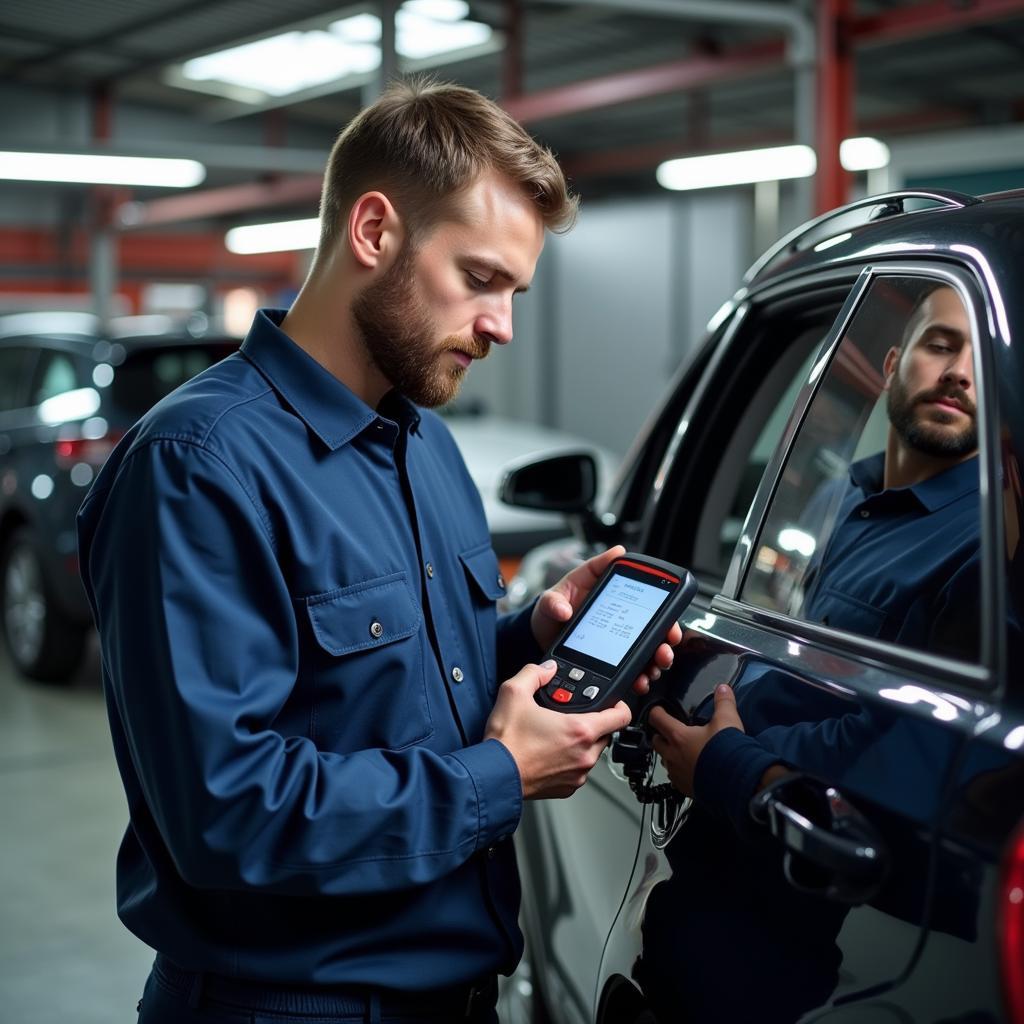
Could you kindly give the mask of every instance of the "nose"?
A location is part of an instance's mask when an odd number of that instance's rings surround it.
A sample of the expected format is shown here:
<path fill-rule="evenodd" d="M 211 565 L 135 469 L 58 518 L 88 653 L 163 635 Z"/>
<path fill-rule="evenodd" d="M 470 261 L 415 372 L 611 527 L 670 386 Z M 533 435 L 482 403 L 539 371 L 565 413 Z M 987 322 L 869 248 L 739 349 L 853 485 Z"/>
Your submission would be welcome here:
<path fill-rule="evenodd" d="M 942 376 L 943 383 L 955 385 L 964 390 L 969 390 L 973 382 L 973 359 L 972 346 L 968 344 L 961 347 L 955 358 L 950 361 Z"/>
<path fill-rule="evenodd" d="M 495 344 L 506 344 L 512 341 L 513 334 L 511 298 L 495 297 L 494 302 L 487 306 L 489 307 L 478 315 L 474 324 L 475 332 L 480 336 Z"/>

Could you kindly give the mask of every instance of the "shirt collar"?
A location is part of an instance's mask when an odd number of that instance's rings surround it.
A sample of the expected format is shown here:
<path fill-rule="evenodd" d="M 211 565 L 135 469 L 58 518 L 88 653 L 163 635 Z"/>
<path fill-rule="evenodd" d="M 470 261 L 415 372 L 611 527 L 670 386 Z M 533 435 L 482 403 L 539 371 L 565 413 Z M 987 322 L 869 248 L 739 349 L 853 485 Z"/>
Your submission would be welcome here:
<path fill-rule="evenodd" d="M 968 493 L 979 490 L 979 469 L 977 455 L 910 487 L 897 489 L 912 494 L 928 512 L 933 512 Z M 868 497 L 882 492 L 884 476 L 884 453 L 880 452 L 851 464 L 849 472 L 852 482 Z"/>
<path fill-rule="evenodd" d="M 381 416 L 290 338 L 280 327 L 288 311 L 281 309 L 259 309 L 240 350 L 260 371 L 272 386 L 303 421 L 333 451 L 350 441 Z M 421 416 L 415 405 L 403 396 L 392 391 L 381 403 L 382 412 L 415 432 Z"/>

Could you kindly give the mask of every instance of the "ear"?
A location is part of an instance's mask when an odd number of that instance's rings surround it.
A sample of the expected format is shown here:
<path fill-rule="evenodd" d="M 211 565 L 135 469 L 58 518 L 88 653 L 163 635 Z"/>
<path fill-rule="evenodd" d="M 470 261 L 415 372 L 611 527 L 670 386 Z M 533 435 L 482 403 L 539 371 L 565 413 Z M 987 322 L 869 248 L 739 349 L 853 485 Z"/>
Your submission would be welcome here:
<path fill-rule="evenodd" d="M 390 260 L 400 250 L 404 234 L 401 219 L 388 197 L 380 192 L 366 192 L 357 199 L 350 210 L 348 221 L 348 243 L 357 262 L 368 269 L 373 269 Z"/>
<path fill-rule="evenodd" d="M 888 350 L 883 363 L 883 372 L 885 379 L 884 390 L 888 390 L 891 379 L 893 375 L 897 370 L 902 350 L 900 347 L 893 346 Z"/>

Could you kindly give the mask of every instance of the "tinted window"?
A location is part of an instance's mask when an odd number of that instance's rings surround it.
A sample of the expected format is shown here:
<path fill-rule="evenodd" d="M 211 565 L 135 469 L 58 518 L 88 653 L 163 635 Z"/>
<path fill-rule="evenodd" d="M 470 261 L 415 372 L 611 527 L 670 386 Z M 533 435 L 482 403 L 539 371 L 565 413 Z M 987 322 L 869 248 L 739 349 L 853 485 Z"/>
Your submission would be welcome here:
<path fill-rule="evenodd" d="M 136 350 L 130 353 L 122 365 L 117 368 L 111 386 L 113 400 L 119 408 L 133 416 L 140 416 L 153 405 L 189 379 L 227 356 L 237 349 L 236 344 L 201 344 Z"/>
<path fill-rule="evenodd" d="M 980 511 L 973 340 L 965 303 L 955 288 L 925 279 L 892 277 L 874 281 L 837 348 L 789 454 L 740 597 L 773 610 L 859 634 L 966 659 L 976 659 L 979 647 L 980 571 Z"/>
<path fill-rule="evenodd" d="M 21 347 L 2 347 L 0 351 L 0 413 L 26 407 L 27 403 L 27 371 L 36 355 L 34 350 Z"/>

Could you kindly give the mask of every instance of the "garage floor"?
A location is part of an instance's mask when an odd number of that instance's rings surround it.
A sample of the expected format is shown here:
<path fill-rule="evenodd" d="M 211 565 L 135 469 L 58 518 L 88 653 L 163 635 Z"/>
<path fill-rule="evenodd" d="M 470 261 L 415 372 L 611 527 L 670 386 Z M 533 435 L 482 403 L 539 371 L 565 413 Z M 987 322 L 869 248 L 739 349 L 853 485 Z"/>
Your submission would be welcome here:
<path fill-rule="evenodd" d="M 112 1024 L 135 1021 L 135 1010 L 153 953 L 124 929 L 116 918 L 114 898 L 114 857 L 128 817 L 113 759 L 100 686 L 98 660 L 94 652 L 70 687 L 52 687 L 26 683 L 16 676 L 0 644 L 0 948 L 0 990 L 3 994 L 2 1019 L 21 1024 Z"/>
<path fill-rule="evenodd" d="M 153 953 L 120 925 L 114 908 L 114 856 L 127 820 L 127 812 L 112 753 L 101 689 L 98 656 L 94 650 L 70 686 L 56 687 L 27 683 L 15 674 L 0 643 L 0 991 L 0 1020 L 14 1024 L 131 1024 Z M 504 986 L 501 1017 L 508 1024 L 523 1019 L 516 986 Z"/>

